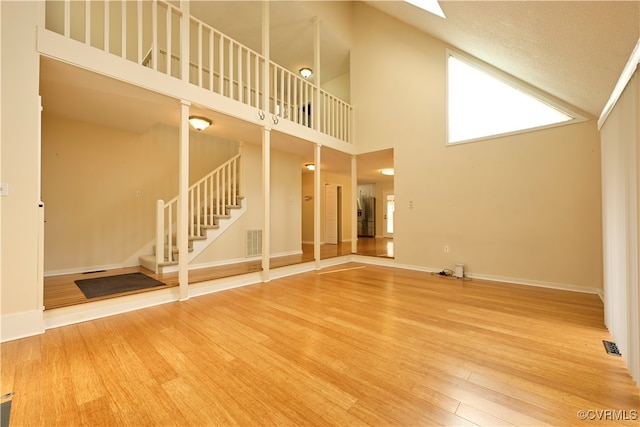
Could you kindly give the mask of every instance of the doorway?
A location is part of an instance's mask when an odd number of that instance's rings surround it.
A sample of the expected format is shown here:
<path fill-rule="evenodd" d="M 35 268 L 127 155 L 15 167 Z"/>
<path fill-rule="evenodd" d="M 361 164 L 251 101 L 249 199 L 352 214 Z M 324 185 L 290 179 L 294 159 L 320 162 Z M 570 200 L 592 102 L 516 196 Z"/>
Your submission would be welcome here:
<path fill-rule="evenodd" d="M 342 204 L 341 200 L 342 191 L 342 187 L 336 184 L 326 183 L 325 186 L 325 244 L 337 244 L 342 241 L 341 230 Z"/>
<path fill-rule="evenodd" d="M 395 200 L 394 192 L 390 190 L 385 190 L 383 193 L 384 206 L 383 223 L 383 237 L 388 238 L 392 238 L 394 231 L 394 222 Z"/>

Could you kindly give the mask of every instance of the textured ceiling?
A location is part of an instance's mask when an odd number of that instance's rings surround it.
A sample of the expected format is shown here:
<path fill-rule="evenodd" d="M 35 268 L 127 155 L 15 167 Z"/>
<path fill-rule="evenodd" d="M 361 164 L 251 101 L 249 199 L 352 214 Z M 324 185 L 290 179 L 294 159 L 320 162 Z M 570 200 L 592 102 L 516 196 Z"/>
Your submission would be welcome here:
<path fill-rule="evenodd" d="M 548 93 L 595 117 L 599 116 L 619 77 L 623 68 L 640 36 L 640 1 L 446 1 L 439 1 L 448 19 L 443 19 L 420 10 L 402 1 L 365 1 L 370 5 L 492 65 L 511 75 Z"/>

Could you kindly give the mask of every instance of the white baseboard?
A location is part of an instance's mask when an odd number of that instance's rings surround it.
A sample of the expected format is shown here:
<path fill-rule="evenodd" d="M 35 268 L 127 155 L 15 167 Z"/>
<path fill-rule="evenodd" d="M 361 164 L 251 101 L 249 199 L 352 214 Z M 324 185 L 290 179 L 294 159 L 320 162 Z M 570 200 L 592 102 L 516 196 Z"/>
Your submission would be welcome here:
<path fill-rule="evenodd" d="M 251 273 L 206 281 L 190 284 L 188 287 L 188 294 L 189 298 L 241 287 L 250 285 L 262 282 L 262 276 L 260 271 Z"/>
<path fill-rule="evenodd" d="M 305 272 L 313 271 L 316 269 L 314 260 L 313 261 L 303 263 L 280 267 L 276 269 L 271 269 L 269 272 L 269 279 L 273 280 L 298 274 L 307 273 Z"/>
<path fill-rule="evenodd" d="M 0 342 L 5 342 L 37 335 L 44 333 L 43 310 L 32 310 L 30 311 L 4 315 L 0 316 Z"/>
<path fill-rule="evenodd" d="M 510 277 L 490 275 L 479 273 L 471 273 L 465 272 L 465 277 L 475 279 L 520 285 L 539 287 L 543 288 L 547 288 L 599 295 L 602 300 L 603 297 L 603 290 L 597 288 L 585 287 L 568 284 Z M 396 263 L 395 260 L 381 257 L 368 257 L 355 255 L 352 257 L 354 262 L 358 262 L 376 265 L 385 266 L 432 273 L 442 271 L 442 268 L 436 268 L 403 264 Z"/>
<path fill-rule="evenodd" d="M 584 287 L 568 284 L 559 283 L 517 278 L 480 274 L 465 274 L 465 277 L 498 282 L 537 287 L 554 289 L 591 294 L 601 294 L 602 290 L 596 288 Z"/>
<path fill-rule="evenodd" d="M 81 267 L 77 267 L 66 269 L 44 271 L 44 277 L 50 277 L 63 275 L 76 274 L 80 274 L 90 272 L 101 271 L 105 271 L 123 268 L 135 267 L 140 265 L 139 261 L 135 260 L 136 261 L 132 261 L 124 263 L 118 264 L 99 265 L 93 266 Z"/>
<path fill-rule="evenodd" d="M 382 257 L 366 256 L 354 254 L 351 257 L 353 262 L 357 262 L 359 263 L 375 265 L 391 267 L 400 268 L 406 268 L 394 262 L 396 261 L 392 258 Z"/>
<path fill-rule="evenodd" d="M 106 317 L 171 302 L 178 301 L 179 297 L 179 287 L 173 287 L 167 289 L 159 290 L 109 299 L 92 302 L 66 307 L 48 310 L 44 311 L 44 329 L 49 329 Z"/>

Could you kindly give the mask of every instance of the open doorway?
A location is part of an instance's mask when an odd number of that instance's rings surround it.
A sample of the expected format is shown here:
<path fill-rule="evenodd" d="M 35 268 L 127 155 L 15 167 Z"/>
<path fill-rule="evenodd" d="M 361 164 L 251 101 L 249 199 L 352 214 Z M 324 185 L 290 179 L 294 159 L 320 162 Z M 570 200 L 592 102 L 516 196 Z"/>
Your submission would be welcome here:
<path fill-rule="evenodd" d="M 342 202 L 342 187 L 336 184 L 330 183 L 325 183 L 325 212 L 324 216 L 325 220 L 325 244 L 339 244 L 342 240 L 341 232 Z"/>
<path fill-rule="evenodd" d="M 361 255 L 390 258 L 394 258 L 395 205 L 393 148 L 374 152 L 359 154 L 357 158 L 357 181 L 358 189 L 357 193 L 358 207 L 357 218 L 358 230 L 357 253 Z"/>
<path fill-rule="evenodd" d="M 383 237 L 388 238 L 393 238 L 394 228 L 394 222 L 395 200 L 394 192 L 391 190 L 385 190 L 383 193 L 384 206 L 383 207 L 384 211 L 383 218 Z"/>

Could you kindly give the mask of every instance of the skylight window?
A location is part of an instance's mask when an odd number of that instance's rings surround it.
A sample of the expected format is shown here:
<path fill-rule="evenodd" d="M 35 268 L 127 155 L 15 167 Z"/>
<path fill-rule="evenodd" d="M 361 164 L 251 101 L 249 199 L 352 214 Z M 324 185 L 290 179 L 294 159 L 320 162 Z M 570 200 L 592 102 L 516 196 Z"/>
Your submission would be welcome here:
<path fill-rule="evenodd" d="M 576 119 L 573 114 L 556 106 L 552 106 L 551 102 L 516 87 L 465 60 L 457 57 L 450 53 L 448 57 L 448 143 L 452 144 L 527 130 L 561 124 Z"/>
<path fill-rule="evenodd" d="M 404 0 L 406 2 L 431 13 L 441 17 L 446 18 L 437 0 Z"/>

